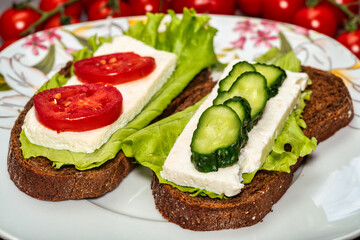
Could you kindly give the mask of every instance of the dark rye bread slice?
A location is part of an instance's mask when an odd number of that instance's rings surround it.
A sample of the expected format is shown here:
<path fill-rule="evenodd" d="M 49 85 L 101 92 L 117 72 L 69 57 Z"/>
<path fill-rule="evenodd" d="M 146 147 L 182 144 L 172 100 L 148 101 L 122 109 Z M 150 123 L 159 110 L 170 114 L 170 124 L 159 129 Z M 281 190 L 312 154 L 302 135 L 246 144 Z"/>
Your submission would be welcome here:
<path fill-rule="evenodd" d="M 9 144 L 8 163 L 8 170 L 11 179 L 20 190 L 33 197 L 43 200 L 57 201 L 69 199 L 75 199 L 92 198 L 100 196 L 116 188 L 120 183 L 131 171 L 135 166 L 134 159 L 125 157 L 121 150 L 114 159 L 108 161 L 99 167 L 90 170 L 80 171 L 71 166 L 64 166 L 59 169 L 52 168 L 52 162 L 44 157 L 32 157 L 28 159 L 24 159 L 20 146 L 19 136 L 21 132 L 24 119 L 27 112 L 33 105 L 32 98 L 26 105 L 16 121 L 12 130 Z M 209 93 L 215 84 L 210 77 L 210 69 L 205 69 L 194 78 L 194 79 L 186 88 L 170 105 L 164 112 L 162 116 L 166 116 L 194 104 Z M 68 76 L 71 65 L 69 62 L 66 67 L 59 72 L 63 75 Z M 174 108 L 174 101 L 180 108 Z"/>
<path fill-rule="evenodd" d="M 205 231 L 225 229 L 245 227 L 258 223 L 267 213 L 271 211 L 272 205 L 277 202 L 290 186 L 293 177 L 293 173 L 299 166 L 303 159 L 301 157 L 293 167 L 291 173 L 264 171 L 259 171 L 250 184 L 245 185 L 240 194 L 230 199 L 223 200 L 200 196 L 192 197 L 187 193 L 182 192 L 166 184 L 160 184 L 154 173 L 151 186 L 156 207 L 166 219 L 179 225 L 183 228 L 199 231 Z M 303 71 L 309 75 L 314 84 L 307 88 L 312 90 L 311 100 L 307 104 L 303 115 L 308 127 L 303 132 L 309 137 L 316 137 L 319 142 L 324 140 L 349 123 L 353 117 L 353 109 L 352 102 L 347 89 L 341 79 L 329 73 L 308 67 L 303 67 Z"/>

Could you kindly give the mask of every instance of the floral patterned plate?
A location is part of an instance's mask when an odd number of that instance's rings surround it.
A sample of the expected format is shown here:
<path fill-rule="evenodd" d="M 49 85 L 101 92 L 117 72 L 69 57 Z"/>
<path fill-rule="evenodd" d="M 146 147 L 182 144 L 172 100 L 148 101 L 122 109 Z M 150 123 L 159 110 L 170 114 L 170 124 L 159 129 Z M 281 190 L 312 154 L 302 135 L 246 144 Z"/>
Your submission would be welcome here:
<path fill-rule="evenodd" d="M 24 105 L 41 85 L 71 59 L 71 52 L 84 46 L 88 37 L 96 33 L 103 36 L 118 35 L 131 24 L 140 19 L 135 18 L 121 19 L 110 19 L 79 24 L 37 33 L 18 41 L 0 53 L 0 139 L 1 143 L 0 180 L 0 237 L 12 239 L 192 239 L 198 238 L 213 239 L 336 239 L 354 238 L 360 234 L 360 126 L 360 61 L 345 48 L 332 39 L 321 34 L 291 25 L 264 20 L 234 16 L 214 16 L 210 23 L 219 30 L 214 42 L 217 54 L 222 63 L 235 59 L 252 60 L 274 46 L 278 46 L 287 39 L 283 48 L 292 48 L 304 64 L 329 71 L 343 78 L 351 94 L 354 103 L 355 117 L 349 126 L 342 129 L 329 139 L 321 143 L 297 174 L 290 188 L 262 221 L 254 226 L 241 229 L 210 232 L 195 232 L 182 229 L 178 226 L 164 220 L 155 208 L 150 188 L 151 172 L 147 169 L 138 167 L 122 182 L 118 188 L 102 197 L 90 200 L 51 202 L 41 201 L 30 197 L 18 190 L 9 178 L 6 161 L 11 127 Z"/>

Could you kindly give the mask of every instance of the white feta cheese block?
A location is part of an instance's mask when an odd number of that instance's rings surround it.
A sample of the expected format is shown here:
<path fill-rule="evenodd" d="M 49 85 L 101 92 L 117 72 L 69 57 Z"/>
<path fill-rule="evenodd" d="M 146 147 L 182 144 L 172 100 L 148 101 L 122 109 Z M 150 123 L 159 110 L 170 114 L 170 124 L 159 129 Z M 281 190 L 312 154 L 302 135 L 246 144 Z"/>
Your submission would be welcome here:
<path fill-rule="evenodd" d="M 190 146 L 193 133 L 197 126 L 198 121 L 203 111 L 205 111 L 208 107 L 212 105 L 212 101 L 217 94 L 217 90 L 212 92 L 191 119 L 184 129 L 181 135 L 179 136 L 169 154 L 163 166 L 163 170 L 161 171 L 161 175 L 163 178 L 182 186 L 189 186 L 207 190 L 219 194 L 224 194 L 228 196 L 235 195 L 239 192 L 243 185 L 241 182 L 240 166 L 236 164 L 230 167 L 221 168 L 216 172 L 203 173 L 196 170 L 190 159 L 191 155 L 191 150 Z"/>
<path fill-rule="evenodd" d="M 305 89 L 308 79 L 307 74 L 301 73 L 296 73 L 287 71 L 287 77 L 280 88 L 276 96 L 268 100 L 263 113 L 259 121 L 248 134 L 249 139 L 245 147 L 240 151 L 239 162 L 238 162 L 243 173 L 249 173 L 258 169 L 264 162 L 269 153 L 276 138 L 281 132 L 284 126 L 286 120 L 290 113 L 294 108 L 300 96 L 301 91 Z"/>
<path fill-rule="evenodd" d="M 287 75 L 288 81 L 291 81 L 295 84 L 299 85 L 302 92 L 303 91 L 306 89 L 309 78 L 307 74 L 305 73 L 299 72 L 293 72 L 285 70 Z"/>
<path fill-rule="evenodd" d="M 218 84 L 216 84 L 214 88 L 202 105 L 199 108 L 185 127 L 183 131 L 176 141 L 163 165 L 163 169 L 160 174 L 165 179 L 181 186 L 188 186 L 203 189 L 219 194 L 224 194 L 227 196 L 232 196 L 238 194 L 243 186 L 240 168 L 238 164 L 225 168 L 221 168 L 216 172 L 203 173 L 196 170 L 190 159 L 191 157 L 191 150 L 190 146 L 193 134 L 197 126 L 200 116 L 208 107 L 212 106 L 212 102 L 217 97 Z M 232 68 L 233 64 L 229 64 L 222 75 L 220 79 L 224 78 Z"/>
<path fill-rule="evenodd" d="M 32 143 L 50 148 L 62 150 L 69 150 L 75 152 L 81 152 L 90 153 L 101 147 L 110 137 L 114 132 L 123 127 L 137 115 L 150 100 L 153 95 L 159 90 L 171 75 L 175 68 L 176 64 L 177 56 L 172 53 L 157 50 L 139 41 L 127 36 L 114 37 L 112 43 L 105 43 L 98 49 L 94 55 L 96 56 L 120 52 L 127 52 L 131 51 L 143 56 L 150 56 L 154 58 L 156 63 L 156 69 L 149 75 L 141 79 L 123 84 L 115 85 L 116 88 L 119 89 L 123 97 L 123 111 L 119 118 L 113 123 L 107 126 L 101 128 L 83 132 L 57 132 L 46 127 L 39 122 L 35 116 L 34 108 L 31 109 L 26 116 L 23 128 L 27 137 Z M 74 76 L 68 81 L 67 85 L 83 84 Z"/>
<path fill-rule="evenodd" d="M 282 85 L 279 89 L 279 92 L 276 96 L 269 100 L 264 110 L 263 115 L 254 128 L 250 131 L 248 143 L 241 152 L 237 163 L 229 167 L 221 168 L 216 172 L 203 173 L 196 170 L 194 166 L 191 162 L 191 150 L 190 145 L 193 133 L 197 126 L 198 121 L 203 111 L 212 105 L 212 101 L 216 97 L 218 85 L 217 84 L 211 93 L 187 124 L 182 133 L 178 138 L 165 161 L 160 175 L 165 179 L 181 186 L 185 186 L 203 189 L 219 194 L 224 194 L 229 197 L 237 195 L 241 190 L 244 185 L 242 183 L 242 172 L 250 172 L 259 168 L 268 154 L 275 139 L 281 131 L 289 114 L 295 106 L 303 89 L 305 89 L 308 79 L 307 74 L 299 73 L 287 72 L 287 77 Z M 226 76 L 229 70 L 231 70 L 232 64 L 224 71 L 222 78 Z"/>

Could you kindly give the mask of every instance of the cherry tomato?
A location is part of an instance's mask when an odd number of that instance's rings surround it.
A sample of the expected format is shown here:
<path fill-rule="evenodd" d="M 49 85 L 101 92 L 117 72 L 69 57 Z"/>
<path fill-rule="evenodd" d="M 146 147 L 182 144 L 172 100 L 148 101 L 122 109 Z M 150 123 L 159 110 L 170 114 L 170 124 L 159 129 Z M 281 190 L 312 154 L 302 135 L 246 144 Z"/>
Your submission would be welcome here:
<path fill-rule="evenodd" d="M 19 39 L 9 39 L 11 40 L 7 40 L 1 45 L 0 50 L 1 51 L 10 45 L 18 40 Z"/>
<path fill-rule="evenodd" d="M 34 100 L 35 113 L 38 120 L 45 126 L 51 129 L 59 132 L 68 131 L 79 132 L 91 130 L 106 126 L 116 121 L 122 112 L 122 103 L 123 99 L 121 94 L 118 89 L 110 85 L 100 84 L 84 84 L 82 85 L 77 85 L 67 86 L 46 90 L 35 95 Z"/>
<path fill-rule="evenodd" d="M 55 27 L 59 27 L 66 24 L 62 24 L 60 20 L 60 15 L 56 15 L 47 20 L 44 26 L 44 29 L 54 28 Z M 67 24 L 70 24 L 80 23 L 80 21 L 79 19 L 74 17 L 70 17 L 70 23 Z"/>
<path fill-rule="evenodd" d="M 166 12 L 169 8 L 169 0 L 129 0 L 129 3 L 131 7 L 136 15 L 143 15 L 147 12 L 153 12 L 151 13 L 162 12 Z"/>
<path fill-rule="evenodd" d="M 285 22 L 291 22 L 293 16 L 295 12 L 304 6 L 305 4 L 304 0 L 264 0 L 263 3 L 263 14 L 264 18 Z"/>
<path fill-rule="evenodd" d="M 235 0 L 173 0 L 172 5 L 172 7 L 176 13 L 182 13 L 184 7 L 190 8 L 194 8 L 198 13 L 204 13 L 225 14 L 234 14 L 235 8 Z"/>
<path fill-rule="evenodd" d="M 81 82 L 88 83 L 98 83 L 100 82 L 104 83 L 119 84 L 137 80 L 146 76 L 150 74 L 154 70 L 156 66 L 155 59 L 151 57 L 143 57 L 132 52 L 125 52 L 121 53 L 118 53 L 94 57 L 85 59 L 75 62 L 74 67 L 74 72 Z"/>
<path fill-rule="evenodd" d="M 8 40 L 21 37 L 21 33 L 34 23 L 41 17 L 40 14 L 33 10 L 28 8 L 17 10 L 19 9 L 15 9 L 11 8 L 9 9 L 8 9 L 1 15 L 0 20 L 0 34 L 3 40 Z"/>
<path fill-rule="evenodd" d="M 262 10 L 263 0 L 253 0 L 251 2 L 247 0 L 236 0 L 236 2 L 239 7 L 241 11 L 247 15 L 254 16 L 259 16 L 262 14 Z M 265 1 L 267 0 L 264 0 Z"/>
<path fill-rule="evenodd" d="M 327 35 L 331 37 L 335 36 L 337 29 L 337 22 L 335 17 L 331 11 L 327 8 L 321 5 L 318 5 L 314 7 L 307 7 L 303 8 L 296 12 L 293 19 L 293 23 L 306 28 L 315 30 L 319 32 Z"/>
<path fill-rule="evenodd" d="M 113 10 L 114 12 L 112 16 L 115 17 L 125 16 L 129 16 L 133 15 L 133 11 L 128 4 L 122 1 L 119 1 L 119 6 L 120 10 L 113 9 L 107 5 L 109 2 L 109 0 L 98 0 L 94 2 L 93 2 L 89 8 L 87 14 L 88 12 L 88 20 L 95 20 L 104 19 L 112 14 Z"/>
<path fill-rule="evenodd" d="M 320 4 L 327 7 L 328 9 L 332 11 L 336 18 L 339 26 L 343 24 L 347 17 L 347 15 L 337 7 L 325 0 L 322 0 L 322 2 Z M 359 4 L 358 0 L 333 0 L 337 3 L 341 5 L 348 5 L 348 9 L 355 14 L 357 14 L 359 10 Z"/>
<path fill-rule="evenodd" d="M 360 59 L 360 29 L 357 30 L 353 32 L 347 32 L 340 34 L 337 38 L 337 40 L 350 50 L 355 56 Z"/>
<path fill-rule="evenodd" d="M 50 11 L 63 4 L 69 1 L 70 0 L 41 0 L 40 3 L 39 8 L 44 11 Z M 80 2 L 76 2 L 70 5 L 65 8 L 65 15 L 74 17 L 79 18 L 80 18 L 82 8 Z"/>

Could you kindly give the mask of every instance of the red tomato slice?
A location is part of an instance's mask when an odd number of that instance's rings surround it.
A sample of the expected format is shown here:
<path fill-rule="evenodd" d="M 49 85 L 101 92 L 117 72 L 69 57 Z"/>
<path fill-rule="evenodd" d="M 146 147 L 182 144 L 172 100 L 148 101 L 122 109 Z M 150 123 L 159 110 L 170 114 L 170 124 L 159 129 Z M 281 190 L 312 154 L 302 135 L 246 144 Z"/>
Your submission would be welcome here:
<path fill-rule="evenodd" d="M 100 84 L 84 84 L 82 85 L 77 85 L 67 86 L 46 90 L 35 95 L 34 100 L 35 113 L 38 120 L 45 126 L 51 129 L 59 132 L 68 131 L 79 132 L 91 130 L 106 126 L 118 119 L 122 112 L 122 103 L 123 99 L 121 94 L 118 89 L 110 85 Z"/>
<path fill-rule="evenodd" d="M 140 79 L 150 74 L 154 70 L 156 66 L 155 59 L 151 57 L 143 57 L 139 55 L 132 52 L 124 52 L 122 53 L 118 53 L 89 58 L 78 61 L 74 63 L 74 72 L 80 81 L 84 83 L 101 83 L 120 84 Z"/>

